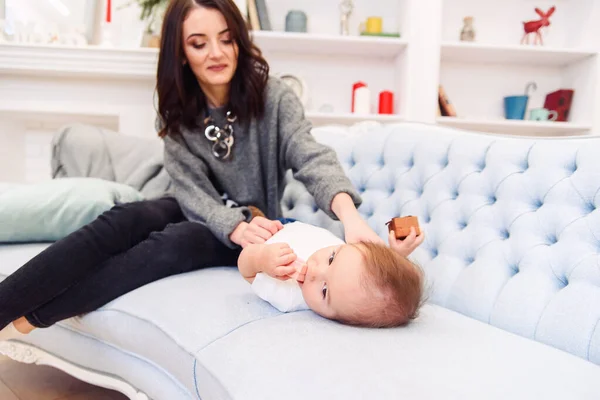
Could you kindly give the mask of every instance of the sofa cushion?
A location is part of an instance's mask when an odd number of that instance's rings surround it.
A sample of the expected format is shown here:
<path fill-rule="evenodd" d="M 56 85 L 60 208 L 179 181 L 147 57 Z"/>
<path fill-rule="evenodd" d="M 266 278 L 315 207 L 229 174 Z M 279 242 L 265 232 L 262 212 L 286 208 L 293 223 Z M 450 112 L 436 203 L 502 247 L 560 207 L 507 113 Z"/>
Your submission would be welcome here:
<path fill-rule="evenodd" d="M 116 204 L 143 200 L 141 193 L 129 186 L 114 182 L 93 178 L 64 178 L 51 180 L 33 184 L 18 185 L 7 189 L 0 189 L 0 242 L 25 242 L 56 241 L 96 219 L 101 214 L 111 208 Z"/>
<path fill-rule="evenodd" d="M 435 305 L 425 305 L 419 319 L 407 327 L 394 329 L 370 329 L 350 327 L 326 320 L 309 311 L 282 314 L 253 294 L 249 285 L 231 266 L 203 270 L 176 276 L 152 283 L 120 297 L 99 310 L 79 318 L 68 319 L 62 325 L 146 360 L 180 381 L 190 393 L 198 393 L 203 399 L 282 399 L 331 398 L 362 399 L 376 393 L 378 398 L 436 398 L 450 395 L 462 399 L 499 398 L 596 399 L 600 389 L 600 367 L 557 349 L 507 332 Z M 31 246 L 0 246 L 0 270 L 4 276 L 36 250 Z"/>
<path fill-rule="evenodd" d="M 554 348 L 507 332 L 435 305 L 426 305 L 421 311 L 421 316 L 412 324 L 403 328 L 373 330 L 346 326 L 318 317 L 310 311 L 263 319 L 246 325 L 208 346 L 198 353 L 199 360 L 213 378 L 226 388 L 233 399 L 287 400 L 304 399 L 449 399 L 597 399 L 600 392 L 600 367 Z M 212 394 L 201 391 L 203 398 L 214 398 Z"/>

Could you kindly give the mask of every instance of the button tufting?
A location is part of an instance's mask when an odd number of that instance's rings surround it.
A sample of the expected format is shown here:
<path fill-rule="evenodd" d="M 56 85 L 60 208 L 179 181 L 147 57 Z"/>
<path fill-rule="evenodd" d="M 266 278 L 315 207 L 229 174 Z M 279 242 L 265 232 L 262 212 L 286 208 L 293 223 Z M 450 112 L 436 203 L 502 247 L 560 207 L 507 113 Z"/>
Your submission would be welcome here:
<path fill-rule="evenodd" d="M 469 257 L 465 259 L 466 264 L 470 265 L 471 264 L 474 262 L 474 258 L 473 257 Z"/>
<path fill-rule="evenodd" d="M 319 210 L 318 206 L 315 204 L 313 206 L 313 213 L 317 213 Z"/>
<path fill-rule="evenodd" d="M 497 201 L 497 197 L 495 195 L 491 195 L 489 198 L 490 205 L 491 204 L 495 204 Z"/>
<path fill-rule="evenodd" d="M 543 201 L 541 200 L 537 200 L 534 204 L 538 209 L 542 207 L 543 205 Z"/>
<path fill-rule="evenodd" d="M 414 158 L 411 157 L 408 162 L 408 166 L 409 168 L 413 168 L 414 166 Z"/>
<path fill-rule="evenodd" d="M 457 199 L 459 195 L 458 191 L 456 191 L 452 193 L 452 199 L 455 200 Z"/>
<path fill-rule="evenodd" d="M 433 258 L 437 257 L 439 253 L 437 249 L 433 249 L 432 248 L 431 253 L 432 258 Z"/>
<path fill-rule="evenodd" d="M 459 222 L 459 228 L 460 230 L 464 230 L 467 226 L 467 223 L 463 221 L 464 222 Z"/>
<path fill-rule="evenodd" d="M 507 230 L 502 230 L 500 234 L 501 238 L 505 239 L 503 240 L 509 239 L 510 235 L 509 231 Z"/>
<path fill-rule="evenodd" d="M 424 222 L 426 223 L 430 223 L 431 219 L 432 218 L 428 215 L 424 217 Z"/>
<path fill-rule="evenodd" d="M 557 235 L 552 235 L 548 237 L 549 246 L 550 245 L 556 244 L 558 240 L 556 236 Z"/>
<path fill-rule="evenodd" d="M 587 210 L 586 210 L 588 214 L 591 213 L 596 210 L 596 206 L 592 203 L 588 203 L 587 208 Z"/>

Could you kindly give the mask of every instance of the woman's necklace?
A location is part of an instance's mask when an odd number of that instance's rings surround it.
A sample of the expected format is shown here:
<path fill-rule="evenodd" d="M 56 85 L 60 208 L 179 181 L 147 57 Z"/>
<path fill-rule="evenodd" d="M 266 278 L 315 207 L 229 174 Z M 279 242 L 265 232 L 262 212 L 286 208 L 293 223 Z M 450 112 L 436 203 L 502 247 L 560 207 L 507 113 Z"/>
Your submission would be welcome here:
<path fill-rule="evenodd" d="M 212 149 L 213 155 L 218 159 L 226 160 L 230 156 L 232 148 L 234 144 L 234 134 L 233 123 L 236 121 L 237 117 L 232 114 L 229 110 L 226 115 L 226 122 L 224 128 L 218 127 L 210 115 L 204 121 L 207 126 L 205 130 L 205 135 L 207 139 L 214 143 Z"/>

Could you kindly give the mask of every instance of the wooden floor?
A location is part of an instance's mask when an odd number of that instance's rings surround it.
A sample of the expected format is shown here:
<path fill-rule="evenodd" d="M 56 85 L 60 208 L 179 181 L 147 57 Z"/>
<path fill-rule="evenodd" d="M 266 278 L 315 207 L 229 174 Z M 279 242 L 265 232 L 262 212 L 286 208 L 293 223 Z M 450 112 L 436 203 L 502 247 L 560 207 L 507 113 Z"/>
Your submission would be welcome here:
<path fill-rule="evenodd" d="M 96 387 L 80 381 L 56 369 L 50 367 L 24 364 L 13 361 L 6 357 L 0 355 L 0 400 L 125 400 L 129 399 L 120 393 Z"/>

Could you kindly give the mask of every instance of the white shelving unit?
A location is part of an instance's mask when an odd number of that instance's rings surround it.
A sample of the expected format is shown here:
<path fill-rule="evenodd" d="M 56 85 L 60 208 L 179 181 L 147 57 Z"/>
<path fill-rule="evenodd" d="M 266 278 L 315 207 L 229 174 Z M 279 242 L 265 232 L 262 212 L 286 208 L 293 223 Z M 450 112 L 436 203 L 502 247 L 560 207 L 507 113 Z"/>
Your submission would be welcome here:
<path fill-rule="evenodd" d="M 253 31 L 252 35 L 270 65 L 273 74 L 292 74 L 303 80 L 308 88 L 308 102 L 305 113 L 315 126 L 327 124 L 340 124 L 349 125 L 363 120 L 398 121 L 406 115 L 408 104 L 414 104 L 410 100 L 410 54 L 409 33 L 410 22 L 409 9 L 414 0 L 354 0 L 355 7 L 350 22 L 350 36 L 342 36 L 339 32 L 340 20 L 339 1 L 304 0 L 300 3 L 289 0 L 268 0 L 267 5 L 273 31 Z M 369 116 L 352 115 L 351 110 L 352 86 L 357 82 L 366 83 L 371 92 L 371 111 Z M 377 15 L 384 17 L 384 32 L 400 32 L 400 38 L 386 37 L 359 36 L 358 25 L 368 17 Z M 300 9 L 308 15 L 308 33 L 285 33 L 285 18 L 290 9 Z M 394 115 L 378 115 L 379 93 L 385 90 L 394 92 Z M 325 109 L 333 110 L 329 113 L 320 112 Z"/>
<path fill-rule="evenodd" d="M 590 134 L 600 131 L 600 120 L 594 111 L 598 107 L 600 99 L 600 69 L 598 63 L 600 44 L 593 39 L 600 34 L 600 27 L 592 22 L 600 15 L 600 2 L 589 0 L 541 0 L 534 2 L 518 0 L 506 0 L 500 4 L 478 0 L 443 0 L 441 15 L 442 32 L 439 50 L 439 81 L 457 112 L 457 118 L 436 117 L 436 123 L 464 129 L 523 135 L 569 135 Z M 546 95 L 560 89 L 573 89 L 575 93 L 567 122 L 540 122 L 527 120 L 531 108 L 543 108 Z M 545 45 L 519 44 L 524 33 L 522 22 L 540 19 L 533 9 L 537 7 L 546 12 L 553 5 L 557 9 L 550 18 L 551 26 L 542 30 Z M 503 97 L 526 94 L 525 89 L 530 82 L 536 83 L 537 90 L 528 92 L 529 97 L 525 120 L 505 120 Z M 459 38 L 464 16 L 473 16 L 476 35 L 476 42 L 460 42 Z"/>
<path fill-rule="evenodd" d="M 557 67 L 565 67 L 583 60 L 596 56 L 597 51 L 591 50 L 581 50 L 565 48 L 548 48 L 539 46 L 484 44 L 465 42 L 443 42 L 441 48 L 441 58 L 442 62 L 449 62 L 479 64 L 504 64 L 526 66 Z"/>
<path fill-rule="evenodd" d="M 439 117 L 435 120 L 440 124 L 466 130 L 473 130 L 485 132 L 535 136 L 538 135 L 578 135 L 583 134 L 591 129 L 591 125 L 583 125 L 567 122 L 554 122 L 519 120 L 505 120 L 501 119 L 495 120 L 457 118 L 453 117 Z"/>
<path fill-rule="evenodd" d="M 335 113 L 313 112 L 307 112 L 306 116 L 312 123 L 316 125 L 339 124 L 348 125 L 363 121 L 373 121 L 383 123 L 390 123 L 401 122 L 405 120 L 401 115 L 392 115 L 374 114 L 366 115 L 347 113 Z"/>
<path fill-rule="evenodd" d="M 262 51 L 269 53 L 286 53 L 311 55 L 370 57 L 392 60 L 402 54 L 408 43 L 405 39 L 396 38 L 357 36 L 345 36 L 326 34 L 316 34 L 264 31 L 254 31 L 253 36 L 255 41 Z"/>

